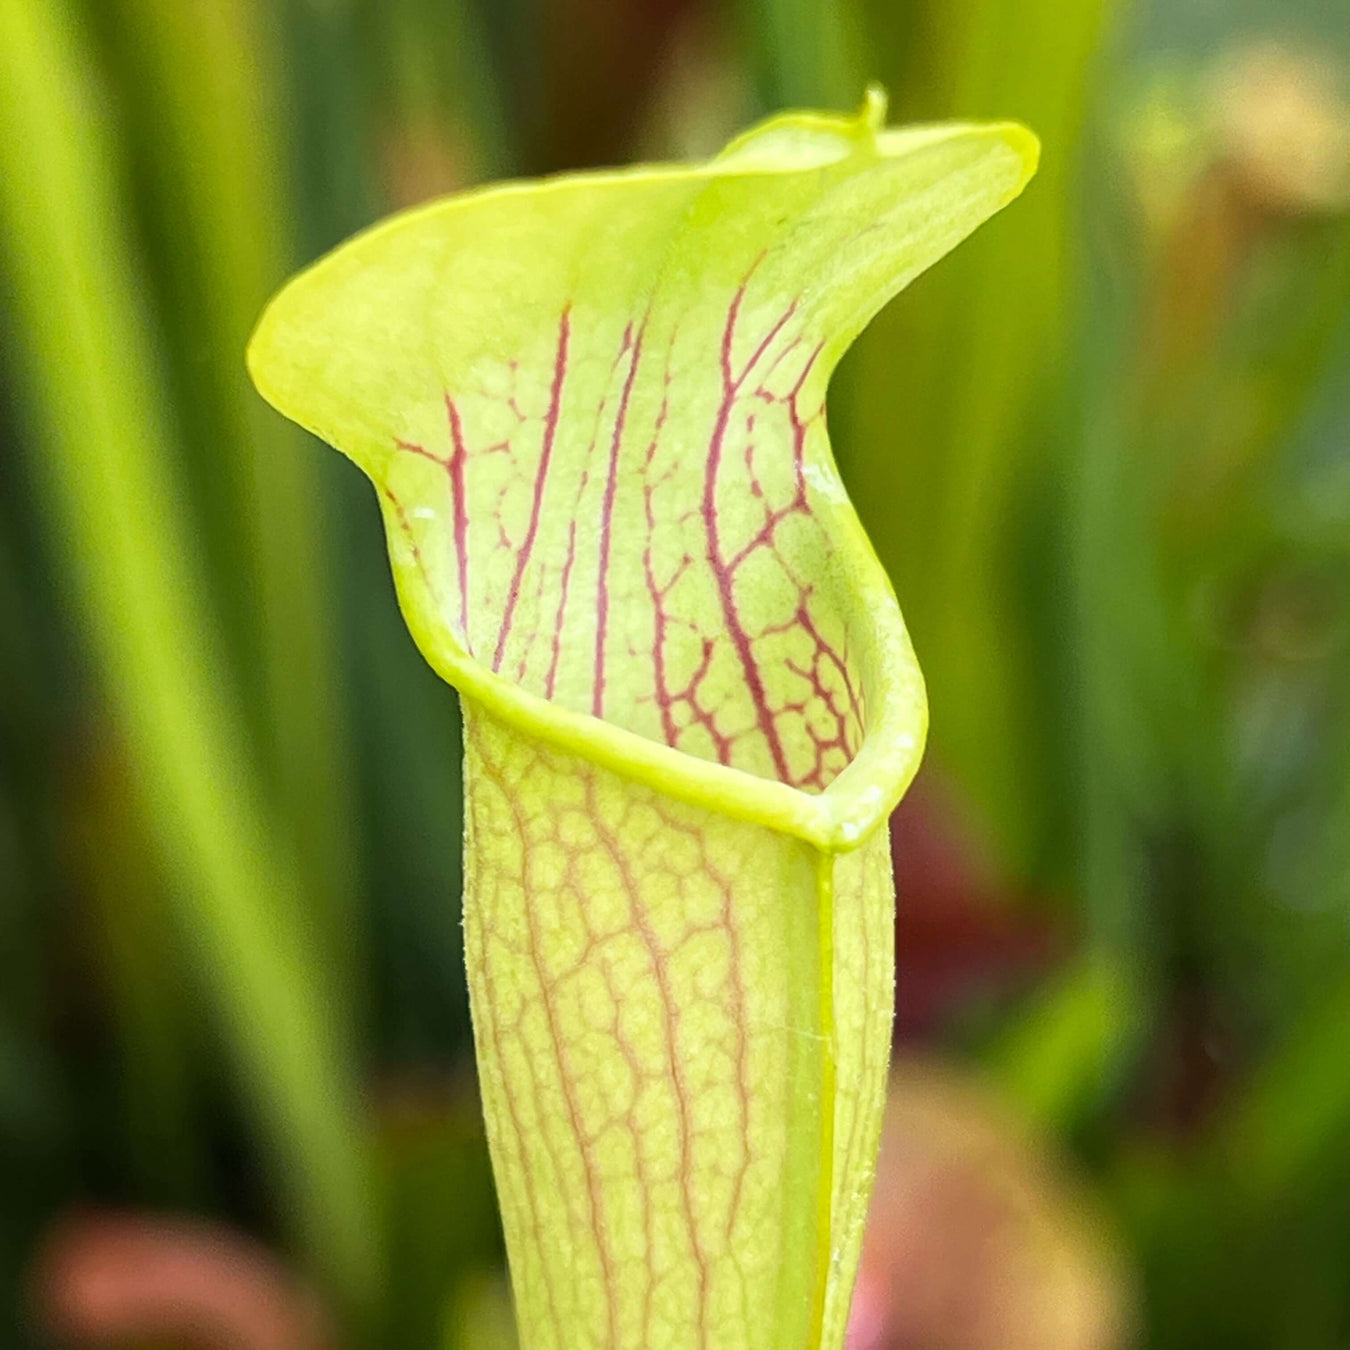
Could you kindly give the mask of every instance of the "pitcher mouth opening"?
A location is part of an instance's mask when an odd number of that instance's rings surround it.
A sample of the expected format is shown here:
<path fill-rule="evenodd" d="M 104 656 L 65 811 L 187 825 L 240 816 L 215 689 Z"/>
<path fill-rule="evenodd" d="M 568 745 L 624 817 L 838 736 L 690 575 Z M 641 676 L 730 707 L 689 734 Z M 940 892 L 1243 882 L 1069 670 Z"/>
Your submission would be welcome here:
<path fill-rule="evenodd" d="M 466 653 L 454 628 L 426 594 L 424 578 L 411 556 L 395 548 L 393 552 L 395 582 L 405 619 L 422 654 L 435 671 L 469 701 L 521 733 L 690 804 L 737 817 L 798 838 L 824 852 L 846 852 L 864 841 L 889 815 L 908 787 L 922 758 L 927 728 L 927 707 L 922 677 L 902 624 L 887 629 L 878 651 L 879 679 L 870 707 L 874 713 L 852 758 L 821 792 L 812 792 L 692 754 L 638 734 L 614 722 L 552 702 L 498 674 Z M 881 564 L 868 559 L 879 574 Z"/>
<path fill-rule="evenodd" d="M 656 749 L 664 782 L 677 796 L 688 773 L 717 784 L 720 800 L 753 819 L 787 788 L 813 842 L 837 836 L 836 817 L 850 817 L 862 831 L 902 793 L 911 766 L 894 757 L 922 750 L 914 735 L 922 689 L 897 606 L 838 480 L 825 428 L 826 361 L 795 320 L 800 300 L 753 313 L 750 286 L 766 255 L 759 255 L 728 300 L 717 352 L 718 394 L 673 437 L 670 433 L 672 367 L 684 359 L 678 327 L 654 328 L 650 296 L 642 321 L 615 322 L 569 302 L 559 311 L 548 378 L 530 389 L 519 374 L 523 358 L 483 362 L 442 393 L 443 424 L 411 414 L 377 485 L 409 623 L 432 664 L 450 682 L 514 718 L 529 709 L 535 735 L 565 726 L 574 749 L 587 746 L 644 777 Z M 861 776 L 855 768 L 877 723 L 890 746 L 890 758 Z M 581 354 L 610 367 L 599 379 L 572 375 Z M 882 720 L 898 689 L 904 696 L 897 726 Z"/>

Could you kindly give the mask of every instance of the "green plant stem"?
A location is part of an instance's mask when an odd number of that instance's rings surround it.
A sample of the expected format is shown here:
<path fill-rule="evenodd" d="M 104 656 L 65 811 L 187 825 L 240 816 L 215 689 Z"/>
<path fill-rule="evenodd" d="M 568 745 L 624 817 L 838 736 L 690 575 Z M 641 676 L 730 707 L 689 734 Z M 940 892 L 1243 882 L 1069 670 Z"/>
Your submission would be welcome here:
<path fill-rule="evenodd" d="M 279 808 L 294 837 L 313 928 L 336 964 L 335 985 L 346 988 L 353 977 L 355 837 L 339 691 L 335 686 L 334 634 L 319 452 L 253 396 L 240 358 L 254 315 L 293 261 L 275 129 L 282 121 L 267 92 L 276 87 L 270 30 L 253 0 L 209 0 L 186 7 L 171 0 L 116 0 L 114 7 L 130 60 L 129 72 L 154 121 L 146 130 L 157 197 L 176 245 L 169 258 L 182 276 L 174 292 L 192 307 L 186 323 L 194 342 L 193 374 L 211 413 L 206 431 L 217 438 L 207 451 L 224 464 L 226 526 L 243 544 L 249 664 L 254 666 L 269 775 Z"/>
<path fill-rule="evenodd" d="M 277 845 L 251 786 L 250 766 L 239 750 L 239 718 L 216 678 L 215 652 L 176 482 L 175 448 L 140 295 L 141 283 L 131 241 L 123 233 L 116 146 L 106 124 L 90 56 L 63 0 L 0 0 L 0 247 L 26 346 L 19 354 L 29 377 L 34 419 L 45 446 L 33 472 L 69 564 L 80 618 L 125 734 L 138 782 L 188 934 L 297 1213 L 304 1242 L 334 1288 L 358 1303 L 374 1292 L 377 1262 L 352 1069 L 332 1020 L 324 972 L 310 960 L 293 918 L 298 883 L 292 862 Z"/>

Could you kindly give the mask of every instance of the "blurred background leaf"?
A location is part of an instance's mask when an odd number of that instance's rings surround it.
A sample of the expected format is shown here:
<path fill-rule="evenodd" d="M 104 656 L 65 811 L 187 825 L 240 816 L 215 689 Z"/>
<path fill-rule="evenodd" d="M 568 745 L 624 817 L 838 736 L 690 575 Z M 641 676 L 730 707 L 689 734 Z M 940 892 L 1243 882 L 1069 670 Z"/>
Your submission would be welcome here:
<path fill-rule="evenodd" d="M 414 652 L 395 607 L 374 502 L 338 458 L 277 421 L 246 386 L 241 348 L 262 301 L 290 270 L 390 209 L 503 175 L 712 151 L 754 116 L 788 103 L 855 108 L 869 79 L 890 87 L 893 118 L 1021 117 L 1043 137 L 1043 171 L 1024 199 L 879 317 L 835 377 L 830 413 L 839 460 L 905 609 L 931 686 L 930 759 L 892 827 L 900 894 L 897 1041 L 934 1070 L 898 1077 L 887 1148 L 912 1161 L 883 1182 L 855 1346 L 1010 1346 L 1017 1312 L 1055 1297 L 1117 1314 L 1059 1321 L 1061 1344 L 1334 1348 L 1350 1338 L 1350 364 L 1350 17 L 1336 0 L 320 0 L 0 0 L 0 483 L 0 1312 L 3 1343 L 39 1344 L 54 1325 L 43 1255 L 63 1233 L 97 1232 L 188 1262 L 205 1233 L 246 1263 L 199 1261 L 205 1282 L 256 1269 L 255 1289 L 315 1290 L 340 1345 L 511 1345 L 500 1243 L 476 1104 L 459 932 L 460 779 L 457 705 Z M 981 1317 L 904 1318 L 885 1302 L 968 1259 L 989 1291 Z M 1043 1226 L 1040 1267 L 983 1242 L 1008 1203 Z M 931 1155 L 942 1208 L 971 1205 L 969 1222 L 914 1220 L 915 1161 Z"/>

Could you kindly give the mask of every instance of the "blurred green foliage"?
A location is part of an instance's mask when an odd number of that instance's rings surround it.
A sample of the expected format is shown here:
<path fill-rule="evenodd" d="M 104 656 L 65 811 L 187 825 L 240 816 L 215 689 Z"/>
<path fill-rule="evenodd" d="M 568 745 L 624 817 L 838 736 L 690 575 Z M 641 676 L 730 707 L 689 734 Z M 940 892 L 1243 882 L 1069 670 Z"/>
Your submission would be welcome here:
<path fill-rule="evenodd" d="M 840 461 L 910 622 L 932 689 L 930 766 L 1008 902 L 1063 934 L 1070 956 L 1036 987 L 950 1037 L 1031 1121 L 1077 1154 L 1143 1283 L 1147 1345 L 1335 1347 L 1350 1337 L 1350 24 L 1341 0 L 727 0 L 199 0 L 0 0 L 0 684 L 0 1304 L 5 1344 L 35 1336 L 28 1270 L 50 1222 L 74 1205 L 194 1210 L 260 1234 L 319 1282 L 352 1344 L 418 1346 L 499 1336 L 499 1247 L 474 1100 L 459 944 L 459 745 L 454 697 L 422 666 L 396 612 L 373 502 L 339 458 L 290 431 L 246 387 L 242 346 L 262 301 L 295 266 L 391 208 L 494 176 L 712 149 L 756 113 L 787 103 L 854 106 L 869 78 L 889 85 L 895 117 L 1014 116 L 1038 130 L 1046 157 L 1028 198 L 917 285 L 875 323 L 836 378 L 831 410 Z"/>

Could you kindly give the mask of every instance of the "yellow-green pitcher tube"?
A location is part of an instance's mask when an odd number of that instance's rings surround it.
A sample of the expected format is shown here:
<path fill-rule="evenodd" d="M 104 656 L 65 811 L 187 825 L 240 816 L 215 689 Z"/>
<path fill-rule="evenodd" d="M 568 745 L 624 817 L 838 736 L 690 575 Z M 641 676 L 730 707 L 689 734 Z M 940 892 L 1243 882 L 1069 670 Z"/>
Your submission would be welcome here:
<path fill-rule="evenodd" d="M 472 192 L 402 215 L 347 244 L 292 282 L 268 308 L 249 351 L 261 392 L 361 465 L 378 491 L 401 608 L 427 661 L 461 693 L 465 717 L 465 942 L 480 1080 L 523 1345 L 529 1350 L 838 1347 L 842 1345 L 877 1148 L 893 1009 L 893 888 L 885 821 L 916 770 L 927 724 L 923 685 L 894 596 L 841 485 L 825 429 L 826 388 L 836 360 L 880 305 L 1020 191 L 1035 167 L 1035 138 L 1013 124 L 883 129 L 884 99 L 873 93 L 857 118 L 787 113 L 744 135 L 710 162 L 571 176 Z"/>
<path fill-rule="evenodd" d="M 878 828 L 859 850 L 837 856 L 756 823 L 689 804 L 516 733 L 478 706 L 466 706 L 467 822 L 465 928 L 479 1069 L 522 1330 L 530 1346 L 803 1346 L 840 1343 L 871 1184 L 888 1059 L 893 989 L 893 907 L 887 833 Z"/>

